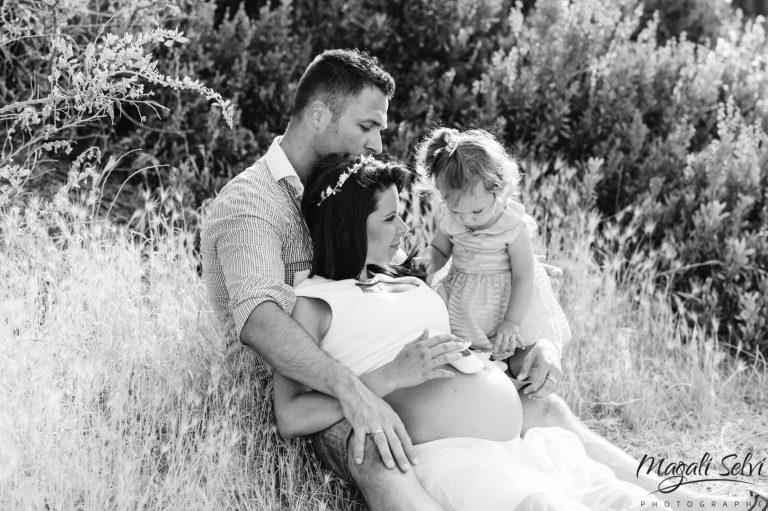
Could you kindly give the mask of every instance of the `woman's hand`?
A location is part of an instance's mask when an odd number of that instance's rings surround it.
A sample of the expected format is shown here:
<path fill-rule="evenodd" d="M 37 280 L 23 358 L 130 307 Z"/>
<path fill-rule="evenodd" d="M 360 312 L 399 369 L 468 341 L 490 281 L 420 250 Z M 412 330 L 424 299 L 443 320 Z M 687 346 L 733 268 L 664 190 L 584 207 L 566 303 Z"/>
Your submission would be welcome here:
<path fill-rule="evenodd" d="M 554 393 L 562 377 L 561 358 L 559 352 L 551 342 L 545 339 L 539 339 L 527 354 L 523 362 L 521 370 L 516 379 L 521 380 L 530 380 L 530 384 L 522 392 L 532 398 L 542 398 Z"/>
<path fill-rule="evenodd" d="M 429 337 L 429 331 L 425 330 L 417 339 L 404 346 L 393 361 L 384 366 L 387 378 L 395 384 L 396 389 L 416 386 L 426 381 L 436 378 L 452 378 L 455 374 L 451 371 L 442 368 L 443 365 L 453 362 L 464 357 L 460 352 L 468 347 L 468 343 L 453 335 L 449 334 L 440 335 Z"/>

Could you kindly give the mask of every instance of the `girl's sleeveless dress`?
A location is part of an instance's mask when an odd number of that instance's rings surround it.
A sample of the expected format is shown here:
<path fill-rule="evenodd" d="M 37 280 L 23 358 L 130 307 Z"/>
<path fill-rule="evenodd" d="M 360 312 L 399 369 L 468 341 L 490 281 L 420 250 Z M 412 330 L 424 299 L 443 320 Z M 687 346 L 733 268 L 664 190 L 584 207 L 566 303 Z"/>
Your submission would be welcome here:
<path fill-rule="evenodd" d="M 534 235 L 537 228 L 534 220 L 526 214 L 523 205 L 509 198 L 501 217 L 489 227 L 473 231 L 454 220 L 445 207 L 441 210 L 438 223 L 442 231 L 448 235 L 453 245 L 451 266 L 446 276 L 437 284 L 435 289 L 445 302 L 449 313 L 451 330 L 453 334 L 472 342 L 474 347 L 485 350 L 492 348 L 489 338 L 493 337 L 497 325 L 504 318 L 511 294 L 513 282 L 507 245 L 515 240 L 524 228 Z M 560 349 L 571 339 L 571 332 L 565 315 L 557 300 L 545 270 L 539 262 L 534 261 L 533 291 L 528 309 L 520 326 L 520 332 L 525 344 L 529 345 L 542 338 L 547 339 Z"/>

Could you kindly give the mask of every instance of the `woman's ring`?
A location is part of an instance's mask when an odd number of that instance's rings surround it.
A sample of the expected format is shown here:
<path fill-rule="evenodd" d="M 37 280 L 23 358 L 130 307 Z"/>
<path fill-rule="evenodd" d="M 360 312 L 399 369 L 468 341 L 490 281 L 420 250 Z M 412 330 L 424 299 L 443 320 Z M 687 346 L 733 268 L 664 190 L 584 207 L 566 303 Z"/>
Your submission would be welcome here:
<path fill-rule="evenodd" d="M 552 383 L 556 385 L 557 384 L 557 380 L 554 378 L 548 375 L 547 374 L 546 380 L 548 380 L 552 382 Z"/>
<path fill-rule="evenodd" d="M 370 434 L 373 436 L 384 433 L 383 429 L 380 428 Z"/>

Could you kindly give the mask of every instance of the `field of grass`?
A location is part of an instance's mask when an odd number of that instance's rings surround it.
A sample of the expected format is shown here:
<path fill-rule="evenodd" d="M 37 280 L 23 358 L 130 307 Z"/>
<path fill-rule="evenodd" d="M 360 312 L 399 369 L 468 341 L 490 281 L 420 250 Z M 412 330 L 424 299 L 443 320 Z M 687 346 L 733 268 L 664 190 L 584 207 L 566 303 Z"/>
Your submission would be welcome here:
<path fill-rule="evenodd" d="M 5 208 L 0 219 L 0 385 L 0 509 L 253 509 L 357 509 L 355 492 L 302 457 L 302 445 L 280 440 L 271 421 L 267 391 L 248 379 L 235 381 L 224 367 L 222 333 L 206 301 L 191 233 L 158 229 L 153 236 L 139 237 L 106 221 L 96 221 L 74 206 L 60 212 L 32 199 L 22 208 Z M 587 424 L 638 457 L 645 453 L 694 462 L 707 450 L 716 459 L 726 454 L 754 452 L 757 460 L 768 455 L 768 402 L 765 361 L 746 356 L 737 360 L 715 346 L 705 324 L 693 329 L 681 324 L 670 312 L 665 296 L 648 288 L 649 277 L 640 270 L 630 279 L 619 279 L 618 264 L 594 262 L 592 250 L 597 222 L 592 214 L 574 212 L 570 231 L 551 234 L 549 259 L 566 270 L 561 296 L 575 335 L 564 354 L 565 379 L 559 392 Z M 744 486 L 715 488 L 737 495 L 747 494 Z M 752 481 L 766 487 L 766 478 Z"/>
<path fill-rule="evenodd" d="M 0 510 L 94 510 L 363 510 L 356 490 L 316 467 L 300 442 L 279 439 L 271 417 L 270 390 L 226 367 L 221 329 L 207 301 L 195 241 L 203 211 L 189 211 L 270 140 L 285 119 L 275 114 L 289 111 L 291 90 L 308 48 L 326 47 L 328 23 L 293 24 L 293 2 L 266 2 L 258 20 L 241 14 L 215 29 L 212 2 L 156 2 L 68 0 L 64 2 L 0 2 L 0 122 L 0 442 Z M 380 49 L 380 58 L 407 64 L 398 78 L 398 91 L 413 91 L 392 102 L 389 152 L 406 156 L 422 129 L 437 121 L 460 126 L 496 126 L 521 157 L 554 159 L 525 165 L 523 202 L 543 229 L 538 249 L 565 272 L 559 295 L 575 335 L 563 359 L 565 375 L 558 392 L 586 424 L 638 458 L 646 454 L 694 464 L 707 452 L 714 458 L 752 453 L 756 464 L 768 456 L 768 363 L 757 350 L 764 338 L 765 228 L 766 20 L 713 15 L 710 44 L 686 39 L 656 42 L 651 25 L 629 16 L 628 2 L 595 1 L 542 3 L 541 16 L 510 10 L 507 24 L 517 41 L 470 27 L 497 24 L 473 9 L 454 9 L 452 2 L 421 2 L 439 23 L 424 31 L 421 14 L 400 20 L 372 15 L 376 2 L 313 2 L 317 12 L 342 6 L 346 17 L 374 24 L 375 31 L 352 22 L 332 27 L 334 41 Z M 404 215 L 412 227 L 408 247 L 424 247 L 434 226 L 415 201 Z M 635 233 L 620 229 L 618 218 L 598 218 L 596 204 L 610 200 L 613 187 L 627 199 L 601 211 L 616 216 L 634 208 Z M 745 485 L 715 483 L 697 490 L 745 496 Z M 415 37 L 408 59 L 389 26 Z M 713 262 L 721 268 L 702 277 L 687 271 Z M 112 197 L 124 211 L 95 214 Z M 768 489 L 768 468 L 748 481 Z M 687 2 L 681 12 L 709 10 L 708 3 Z M 704 318 L 694 310 L 738 311 Z M 243 104 L 240 112 L 209 85 Z M 420 49 L 440 46 L 449 60 Z M 52 202 L 34 198 L 34 192 L 57 194 Z M 686 309 L 691 296 L 710 307 Z M 735 346 L 718 346 L 716 334 L 731 339 Z M 181 24 L 186 35 L 163 29 Z M 692 280 L 712 278 L 715 286 Z"/>

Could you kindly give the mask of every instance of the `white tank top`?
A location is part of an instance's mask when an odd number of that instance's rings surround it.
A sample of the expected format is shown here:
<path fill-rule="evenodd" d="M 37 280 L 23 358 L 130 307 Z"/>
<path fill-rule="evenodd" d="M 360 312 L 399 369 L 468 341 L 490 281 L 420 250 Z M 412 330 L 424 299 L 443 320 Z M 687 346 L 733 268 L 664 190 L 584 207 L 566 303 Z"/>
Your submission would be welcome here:
<path fill-rule="evenodd" d="M 381 282 L 411 283 L 416 285 L 410 289 L 399 292 L 364 292 L 354 279 L 335 281 L 316 276 L 301 282 L 294 288 L 297 296 L 322 299 L 330 306 L 332 314 L 331 324 L 320 344 L 321 349 L 358 375 L 370 372 L 393 360 L 404 346 L 415 339 L 427 328 L 430 336 L 450 333 L 449 318 L 444 302 L 430 287 L 418 279 L 409 277 L 395 279 L 381 275 Z"/>

